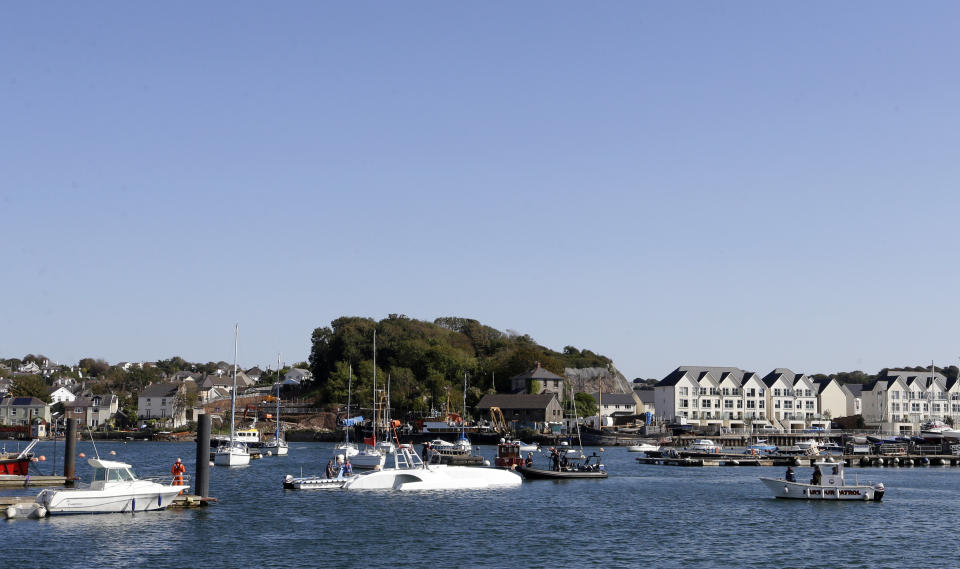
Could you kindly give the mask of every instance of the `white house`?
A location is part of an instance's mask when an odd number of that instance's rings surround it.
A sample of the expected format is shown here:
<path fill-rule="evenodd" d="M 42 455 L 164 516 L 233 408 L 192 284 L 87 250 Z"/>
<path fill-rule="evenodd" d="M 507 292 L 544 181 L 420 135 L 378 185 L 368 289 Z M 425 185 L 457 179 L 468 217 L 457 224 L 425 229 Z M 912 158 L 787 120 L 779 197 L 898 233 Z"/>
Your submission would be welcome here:
<path fill-rule="evenodd" d="M 604 393 L 600 394 L 596 392 L 589 394 L 599 403 L 601 413 L 604 417 L 625 416 L 632 416 L 637 414 L 637 403 L 633 394 L 615 393 Z"/>
<path fill-rule="evenodd" d="M 51 387 L 52 391 L 50 393 L 50 399 L 52 404 L 63 402 L 71 402 L 76 400 L 76 395 L 65 387 L 61 386 L 59 387 Z"/>
<path fill-rule="evenodd" d="M 827 379 L 813 382 L 817 389 L 818 404 L 821 416 L 832 419 L 847 416 L 847 411 L 851 394 L 849 390 L 844 388 L 842 384 L 835 379 Z"/>
<path fill-rule="evenodd" d="M 847 406 L 845 416 L 863 415 L 862 394 L 863 384 L 855 383 L 848 383 L 843 385 L 844 390 L 847 392 Z"/>
<path fill-rule="evenodd" d="M 885 432 L 896 433 L 905 433 L 918 432 L 923 423 L 930 421 L 944 421 L 949 419 L 955 422 L 960 418 L 960 393 L 953 384 L 948 389 L 946 377 L 938 372 L 899 370 L 887 370 L 879 376 L 876 381 L 863 387 L 862 394 L 864 419 L 867 423 L 876 424 Z"/>
<path fill-rule="evenodd" d="M 293 368 L 284 373 L 284 384 L 287 385 L 294 383 L 298 385 L 312 380 L 313 378 L 312 372 L 308 370 L 300 368 Z M 253 383 L 251 380 L 251 386 Z"/>

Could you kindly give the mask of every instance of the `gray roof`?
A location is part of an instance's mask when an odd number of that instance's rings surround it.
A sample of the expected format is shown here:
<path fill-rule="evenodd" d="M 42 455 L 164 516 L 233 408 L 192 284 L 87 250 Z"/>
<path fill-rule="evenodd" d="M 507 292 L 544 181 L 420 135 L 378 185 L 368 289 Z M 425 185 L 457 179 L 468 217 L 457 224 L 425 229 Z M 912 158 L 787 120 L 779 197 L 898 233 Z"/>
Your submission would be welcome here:
<path fill-rule="evenodd" d="M 727 377 L 731 377 L 740 385 L 745 375 L 750 373 L 735 367 L 715 366 L 680 366 L 655 385 L 659 387 L 676 385 L 681 380 L 684 375 L 688 375 L 693 379 L 698 381 L 708 374 L 718 383 Z"/>
<path fill-rule="evenodd" d="M 158 383 L 156 384 L 151 384 L 143 389 L 140 394 L 141 397 L 173 397 L 177 394 L 180 384 L 176 383 Z"/>
<path fill-rule="evenodd" d="M 528 371 L 512 377 L 511 381 L 515 379 L 524 379 L 541 380 L 545 379 L 556 380 L 563 380 L 564 378 L 549 371 L 542 367 L 538 361 L 536 367 Z"/>
<path fill-rule="evenodd" d="M 848 383 L 844 386 L 856 397 L 860 397 L 862 393 L 863 384 L 853 383 Z"/>
<path fill-rule="evenodd" d="M 556 399 L 556 395 L 552 393 L 536 394 L 538 395 L 522 394 L 488 394 L 483 397 L 477 405 L 477 409 L 488 409 L 492 407 L 498 407 L 502 409 L 546 409 L 549 405 L 551 401 Z"/>
<path fill-rule="evenodd" d="M 616 393 L 604 393 L 602 396 L 602 403 L 605 405 L 636 405 L 636 401 L 632 394 Z M 598 393 L 594 392 L 589 394 L 594 398 L 595 401 L 601 401 L 598 397 Z"/>
<path fill-rule="evenodd" d="M 0 406 L 10 407 L 11 406 L 41 406 L 46 405 L 43 401 L 35 397 L 5 397 L 0 400 Z"/>
<path fill-rule="evenodd" d="M 635 390 L 636 395 L 638 396 L 642 403 L 649 405 L 653 405 L 655 402 L 655 391 L 651 388 L 643 389 Z"/>

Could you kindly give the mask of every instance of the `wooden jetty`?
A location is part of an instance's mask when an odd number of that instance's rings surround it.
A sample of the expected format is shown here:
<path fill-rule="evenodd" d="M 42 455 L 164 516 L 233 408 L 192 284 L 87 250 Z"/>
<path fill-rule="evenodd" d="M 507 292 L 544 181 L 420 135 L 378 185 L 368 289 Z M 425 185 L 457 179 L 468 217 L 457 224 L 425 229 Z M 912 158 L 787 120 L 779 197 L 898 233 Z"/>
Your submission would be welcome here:
<path fill-rule="evenodd" d="M 24 476 L 14 475 L 2 475 L 0 478 L 0 488 L 13 488 L 43 486 L 63 486 L 67 484 L 67 477 L 61 476 L 28 475 Z"/>

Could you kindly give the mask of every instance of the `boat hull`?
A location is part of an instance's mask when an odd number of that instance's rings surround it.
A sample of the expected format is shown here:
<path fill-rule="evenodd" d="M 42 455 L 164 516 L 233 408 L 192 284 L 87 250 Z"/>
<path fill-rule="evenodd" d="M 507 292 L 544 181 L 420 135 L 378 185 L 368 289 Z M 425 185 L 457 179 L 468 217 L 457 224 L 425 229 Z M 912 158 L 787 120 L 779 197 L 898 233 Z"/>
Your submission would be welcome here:
<path fill-rule="evenodd" d="M 43 490 L 35 501 L 46 508 L 49 515 L 71 514 L 119 513 L 160 510 L 165 509 L 181 491 L 185 490 L 189 486 L 166 486 L 147 482 L 146 485 L 111 492 L 77 489 L 55 490 Z"/>
<path fill-rule="evenodd" d="M 522 478 L 514 472 L 502 469 L 439 465 L 432 465 L 425 468 L 390 468 L 360 475 L 343 486 L 347 490 L 397 490 L 401 491 L 481 489 L 519 487 L 522 483 Z"/>
<path fill-rule="evenodd" d="M 295 478 L 289 474 L 283 481 L 283 488 L 291 490 L 339 490 L 349 481 L 357 477 L 355 476 L 338 478 L 310 477 Z"/>
<path fill-rule="evenodd" d="M 523 466 L 517 466 L 516 471 L 523 475 L 527 479 L 604 479 L 608 477 L 608 473 L 602 470 L 596 471 L 590 470 L 578 471 L 558 471 L 541 469 Z"/>
<path fill-rule="evenodd" d="M 29 474 L 29 466 L 31 462 L 32 455 L 21 458 L 8 458 L 0 459 L 0 475 L 10 475 L 25 476 Z"/>
<path fill-rule="evenodd" d="M 229 449 L 225 451 L 219 451 L 215 454 L 214 461 L 215 465 L 232 467 L 248 465 L 250 461 L 250 454 L 246 452 L 242 452 L 230 451 Z"/>
<path fill-rule="evenodd" d="M 777 499 L 785 499 L 823 500 L 842 501 L 881 501 L 884 494 L 883 484 L 871 485 L 817 485 L 795 482 L 789 482 L 783 479 L 765 478 L 759 478 L 769 488 Z"/>
<path fill-rule="evenodd" d="M 381 470 L 385 464 L 386 456 L 378 452 L 360 452 L 360 453 L 350 458 L 351 464 L 355 470 Z"/>

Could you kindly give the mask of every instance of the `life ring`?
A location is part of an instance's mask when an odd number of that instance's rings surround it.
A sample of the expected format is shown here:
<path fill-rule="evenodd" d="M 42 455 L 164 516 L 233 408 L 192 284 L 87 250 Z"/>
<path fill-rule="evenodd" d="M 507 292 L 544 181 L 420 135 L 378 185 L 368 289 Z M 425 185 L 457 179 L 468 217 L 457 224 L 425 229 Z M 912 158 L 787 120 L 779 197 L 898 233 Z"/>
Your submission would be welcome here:
<path fill-rule="evenodd" d="M 833 478 L 829 478 L 828 481 L 829 484 L 833 485 L 835 483 L 835 479 Z"/>

